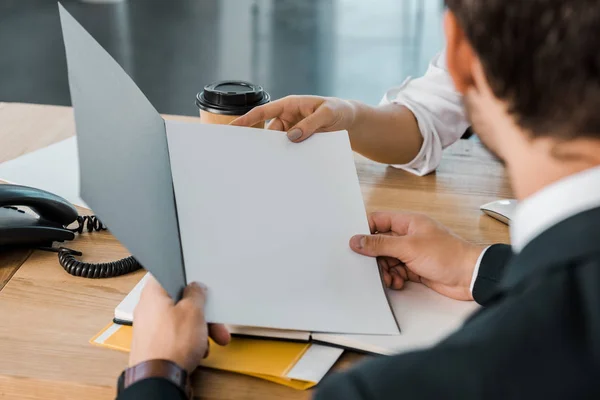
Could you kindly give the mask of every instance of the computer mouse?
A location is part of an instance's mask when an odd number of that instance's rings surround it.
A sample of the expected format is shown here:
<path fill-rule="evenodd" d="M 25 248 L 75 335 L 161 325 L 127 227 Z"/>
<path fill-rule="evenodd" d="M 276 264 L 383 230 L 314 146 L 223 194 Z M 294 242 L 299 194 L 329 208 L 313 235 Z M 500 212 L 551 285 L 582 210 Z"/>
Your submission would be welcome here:
<path fill-rule="evenodd" d="M 488 203 L 480 207 L 481 211 L 495 219 L 509 225 L 514 216 L 516 209 L 517 204 L 517 200 L 513 199 L 509 199 L 505 200 L 499 200 Z"/>

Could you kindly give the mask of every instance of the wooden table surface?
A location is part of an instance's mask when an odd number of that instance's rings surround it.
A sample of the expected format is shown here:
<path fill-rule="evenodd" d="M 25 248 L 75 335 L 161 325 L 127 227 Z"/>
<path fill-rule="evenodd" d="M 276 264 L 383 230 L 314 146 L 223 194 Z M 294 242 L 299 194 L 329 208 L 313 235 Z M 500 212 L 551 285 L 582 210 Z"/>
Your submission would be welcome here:
<path fill-rule="evenodd" d="M 58 265 L 56 253 L 13 251 L 0 254 L 0 398 L 52 399 L 82 398 L 91 399 L 114 399 L 116 378 L 127 363 L 127 354 L 91 346 L 88 340 L 110 321 L 115 307 L 142 276 L 142 271 L 123 277 L 98 280 L 71 277 Z M 500 198 L 511 198 L 511 193 L 504 169 L 475 141 L 460 141 L 445 151 L 443 162 L 436 173 L 425 177 L 418 177 L 356 156 L 356 164 L 367 210 L 407 210 L 426 213 L 442 222 L 467 239 L 479 243 L 509 242 L 507 226 L 481 214 L 479 205 Z M 65 107 L 0 103 L 0 163 L 74 135 L 73 114 L 71 108 Z M 201 399 L 305 399 L 310 397 L 310 391 L 301 392 L 255 378 L 229 373 L 203 369 L 195 378 L 195 393 Z M 84 253 L 84 260 L 98 262 L 127 256 L 127 252 L 108 232 L 82 235 L 68 245 Z M 347 351 L 335 368 L 343 368 L 359 360 L 361 356 Z"/>

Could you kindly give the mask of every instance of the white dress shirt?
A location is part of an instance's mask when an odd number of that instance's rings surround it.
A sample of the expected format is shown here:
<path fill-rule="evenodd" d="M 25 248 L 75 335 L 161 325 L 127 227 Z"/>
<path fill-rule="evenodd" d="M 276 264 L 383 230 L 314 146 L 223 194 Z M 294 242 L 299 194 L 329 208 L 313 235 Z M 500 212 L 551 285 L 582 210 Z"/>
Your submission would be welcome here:
<path fill-rule="evenodd" d="M 520 253 L 528 243 L 553 226 L 579 213 L 600 207 L 600 166 L 598 166 L 564 178 L 546 187 L 524 200 L 518 203 L 515 214 L 510 226 L 511 245 L 514 253 Z M 471 293 L 473 288 L 485 249 L 478 259 L 471 281 Z"/>
<path fill-rule="evenodd" d="M 390 89 L 385 95 L 380 104 L 396 103 L 405 106 L 414 114 L 424 140 L 420 151 L 414 159 L 407 164 L 393 166 L 413 173 L 420 176 L 425 175 L 435 170 L 441 161 L 443 149 L 460 139 L 470 125 L 466 118 L 461 95 L 456 90 L 447 70 L 445 50 L 433 58 L 424 76 L 413 80 L 409 77 L 401 86 Z"/>
<path fill-rule="evenodd" d="M 530 242 L 542 233 L 560 222 L 580 213 L 600 206 L 600 166 L 598 166 L 564 178 L 546 187 L 518 204 L 516 210 L 514 221 L 511 222 L 510 231 L 513 252 L 518 253 Z"/>

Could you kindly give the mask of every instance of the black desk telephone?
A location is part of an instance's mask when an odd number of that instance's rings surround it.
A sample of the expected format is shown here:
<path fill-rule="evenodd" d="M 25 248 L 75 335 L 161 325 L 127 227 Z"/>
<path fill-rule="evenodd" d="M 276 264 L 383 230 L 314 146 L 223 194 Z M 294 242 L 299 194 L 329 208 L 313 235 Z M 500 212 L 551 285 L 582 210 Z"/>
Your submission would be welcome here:
<path fill-rule="evenodd" d="M 81 256 L 80 252 L 64 247 L 52 247 L 54 241 L 61 242 L 74 239 L 76 233 L 81 234 L 85 228 L 88 232 L 106 230 L 105 226 L 94 216 L 79 216 L 76 208 L 63 198 L 42 190 L 16 185 L 0 184 L 0 250 L 17 247 L 28 247 L 57 252 L 60 265 L 71 275 L 92 278 L 104 278 L 122 275 L 140 269 L 141 265 L 131 256 L 112 262 L 95 264 L 82 262 L 74 257 Z M 68 227 L 73 223 L 78 225 L 73 228 Z M 28 208 L 30 212 L 25 212 L 24 207 Z"/>

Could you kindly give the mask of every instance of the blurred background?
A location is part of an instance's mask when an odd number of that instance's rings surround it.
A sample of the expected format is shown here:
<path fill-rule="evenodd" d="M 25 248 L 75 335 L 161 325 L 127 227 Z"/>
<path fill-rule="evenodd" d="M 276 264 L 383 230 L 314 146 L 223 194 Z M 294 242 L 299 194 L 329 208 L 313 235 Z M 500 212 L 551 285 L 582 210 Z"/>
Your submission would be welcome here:
<path fill-rule="evenodd" d="M 260 84 L 276 98 L 291 94 L 311 94 L 349 98 L 377 104 L 387 88 L 400 84 L 408 76 L 418 76 L 425 72 L 429 59 L 443 48 L 442 0 L 135 0 L 88 2 L 77 0 L 62 0 L 63 4 L 125 69 L 161 113 L 197 115 L 194 96 L 205 84 L 224 79 L 241 79 Z M 66 65 L 56 0 L 0 0 L 0 101 L 70 105 Z"/>

